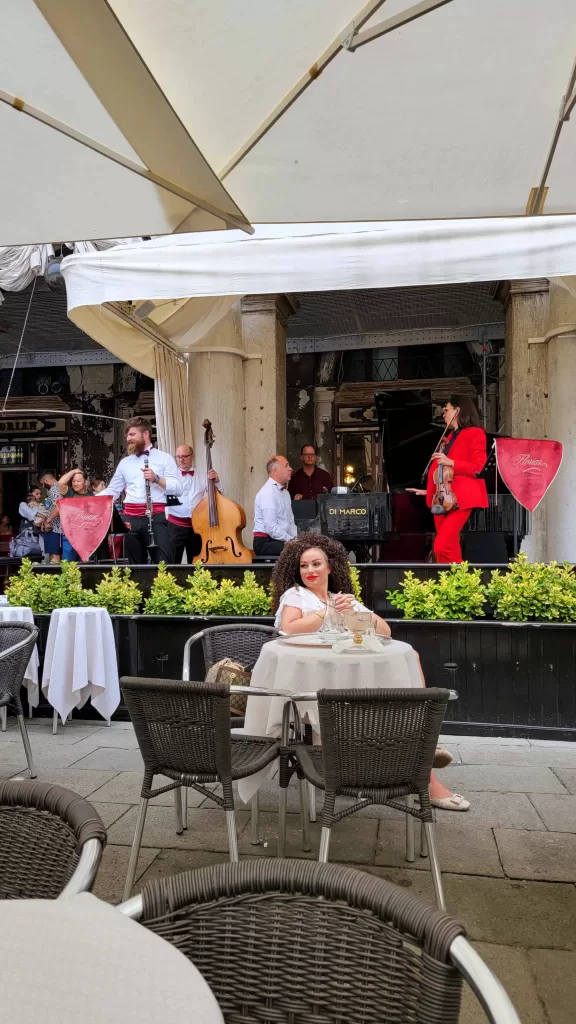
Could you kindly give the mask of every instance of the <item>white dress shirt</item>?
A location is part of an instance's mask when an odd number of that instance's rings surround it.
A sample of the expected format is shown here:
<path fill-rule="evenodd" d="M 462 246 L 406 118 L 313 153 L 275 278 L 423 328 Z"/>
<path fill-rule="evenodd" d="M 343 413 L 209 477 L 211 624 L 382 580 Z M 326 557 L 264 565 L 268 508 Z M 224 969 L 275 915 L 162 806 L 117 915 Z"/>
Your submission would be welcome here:
<path fill-rule="evenodd" d="M 296 538 L 297 532 L 289 492 L 270 476 L 267 481 L 256 495 L 254 509 L 254 534 L 263 533 L 272 539 L 286 542 Z"/>
<path fill-rule="evenodd" d="M 125 489 L 126 492 L 125 503 L 129 505 L 134 504 L 141 504 L 146 502 L 146 482 L 142 471 L 144 467 L 144 453 L 140 455 L 129 455 L 121 460 L 107 488 L 100 492 L 101 495 L 112 495 L 116 500 Z M 152 480 L 150 483 L 152 504 L 166 504 L 166 493 L 178 496 L 182 494 L 182 481 L 174 459 L 171 455 L 152 447 L 148 452 L 149 468 L 165 480 L 166 486 L 165 490 Z"/>
<path fill-rule="evenodd" d="M 191 515 L 198 504 L 207 495 L 208 483 L 207 474 L 197 470 L 189 471 L 182 471 L 178 469 L 177 473 L 182 485 L 180 500 L 180 505 L 176 505 L 167 507 L 167 518 L 172 519 L 181 519 L 187 521 L 182 525 L 190 525 Z M 216 483 L 217 489 L 221 492 L 222 488 L 220 483 Z"/>
<path fill-rule="evenodd" d="M 21 517 L 32 522 L 37 517 L 38 513 L 38 507 L 31 508 L 26 502 L 20 502 L 18 511 Z"/>

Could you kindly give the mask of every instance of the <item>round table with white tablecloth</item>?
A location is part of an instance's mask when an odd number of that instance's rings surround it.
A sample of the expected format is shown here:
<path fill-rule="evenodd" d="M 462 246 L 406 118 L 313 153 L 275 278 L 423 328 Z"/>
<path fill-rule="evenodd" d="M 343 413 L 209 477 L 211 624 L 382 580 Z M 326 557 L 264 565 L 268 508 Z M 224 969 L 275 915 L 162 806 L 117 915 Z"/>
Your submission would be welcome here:
<path fill-rule="evenodd" d="M 410 644 L 389 639 L 377 653 L 361 650 L 347 650 L 336 653 L 331 647 L 308 647 L 290 646 L 277 639 L 264 645 L 251 675 L 251 685 L 269 689 L 281 689 L 293 692 L 308 692 L 323 689 L 394 688 L 421 688 L 423 683 L 418 656 Z M 245 718 L 244 733 L 255 736 L 280 736 L 284 700 L 259 696 L 248 700 Z M 268 774 L 268 768 L 263 771 L 239 782 L 239 795 L 245 803 L 249 801 Z M 319 733 L 317 704 L 313 701 L 301 706 L 302 719 L 311 724 L 314 732 Z"/>
<path fill-rule="evenodd" d="M 168 1020 L 173 1024 L 223 1024 L 222 1013 L 209 986 L 193 963 L 173 945 L 87 892 L 69 899 L 57 900 L 0 900 L 0 953 L 10 982 L 2 986 L 2 1019 L 18 1024 L 102 1024 L 164 1024 Z"/>
<path fill-rule="evenodd" d="M 106 609 L 97 607 L 68 607 L 56 609 L 52 612 L 44 659 L 42 689 L 48 701 L 59 714 L 63 722 L 74 708 L 81 708 L 90 697 L 93 706 L 108 722 L 120 701 L 120 693 L 116 649 L 113 629 L 110 617 Z"/>
<path fill-rule="evenodd" d="M 26 669 L 23 681 L 23 685 L 27 688 L 28 696 L 28 701 L 31 707 L 37 707 L 39 700 L 39 687 L 38 682 L 39 659 L 36 646 L 35 646 Z M 0 606 L 0 622 L 24 622 L 34 625 L 34 616 L 30 607 L 24 606 L 14 606 L 2 603 Z"/>

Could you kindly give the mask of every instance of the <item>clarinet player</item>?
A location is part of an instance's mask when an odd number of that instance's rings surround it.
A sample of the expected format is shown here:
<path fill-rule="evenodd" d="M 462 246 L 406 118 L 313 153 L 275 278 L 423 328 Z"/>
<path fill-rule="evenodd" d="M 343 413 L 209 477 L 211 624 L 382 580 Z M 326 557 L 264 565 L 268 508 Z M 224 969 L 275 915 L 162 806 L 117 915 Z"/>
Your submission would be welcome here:
<path fill-rule="evenodd" d="M 182 494 L 182 484 L 173 456 L 154 448 L 151 442 L 151 424 L 144 417 L 135 417 L 127 421 L 125 431 L 128 455 L 120 461 L 108 487 L 101 491 L 101 495 L 112 495 L 115 500 L 125 491 L 123 518 L 128 530 L 125 540 L 125 554 L 131 564 L 147 564 L 149 556 L 154 563 L 165 562 L 169 564 L 174 561 L 165 512 L 167 494 L 177 496 Z M 151 546 L 150 523 L 155 546 Z"/>

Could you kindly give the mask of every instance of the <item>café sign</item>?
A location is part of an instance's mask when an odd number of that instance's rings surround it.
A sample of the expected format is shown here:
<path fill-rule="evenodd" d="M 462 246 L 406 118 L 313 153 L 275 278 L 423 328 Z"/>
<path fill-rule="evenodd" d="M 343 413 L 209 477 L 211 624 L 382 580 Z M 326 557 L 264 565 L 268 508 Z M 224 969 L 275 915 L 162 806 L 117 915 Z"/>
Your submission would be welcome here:
<path fill-rule="evenodd" d="M 66 421 L 64 418 L 51 418 L 21 417 L 23 418 L 0 419 L 0 435 L 24 435 L 33 436 L 51 433 L 57 433 L 61 434 L 67 432 Z"/>

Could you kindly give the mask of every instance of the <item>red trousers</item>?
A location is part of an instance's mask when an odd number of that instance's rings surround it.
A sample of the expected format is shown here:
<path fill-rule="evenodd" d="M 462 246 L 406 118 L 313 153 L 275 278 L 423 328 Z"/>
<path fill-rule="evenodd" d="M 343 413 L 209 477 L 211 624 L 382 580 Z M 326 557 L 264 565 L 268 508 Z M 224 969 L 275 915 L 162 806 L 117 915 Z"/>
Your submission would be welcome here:
<path fill-rule="evenodd" d="M 444 515 L 434 515 L 434 520 L 436 531 L 433 548 L 436 563 L 462 563 L 462 554 L 460 544 L 460 533 L 473 509 L 457 509 Z"/>

